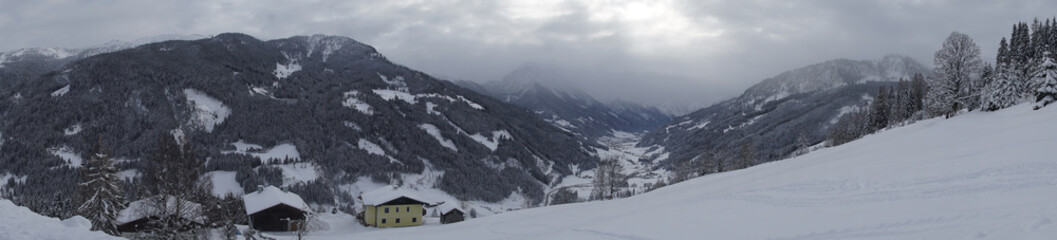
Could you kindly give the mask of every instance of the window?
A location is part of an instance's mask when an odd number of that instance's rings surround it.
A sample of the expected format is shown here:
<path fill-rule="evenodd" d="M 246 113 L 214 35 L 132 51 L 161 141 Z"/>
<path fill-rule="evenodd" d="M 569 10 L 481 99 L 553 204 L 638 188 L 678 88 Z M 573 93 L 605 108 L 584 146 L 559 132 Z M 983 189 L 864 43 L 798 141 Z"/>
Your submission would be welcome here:
<path fill-rule="evenodd" d="M 417 222 L 417 218 L 413 217 L 412 219 L 412 223 L 416 223 Z"/>
<path fill-rule="evenodd" d="M 384 212 L 387 213 L 389 213 L 390 212 L 388 207 L 386 207 L 385 209 L 384 207 Z"/>
<path fill-rule="evenodd" d="M 395 211 L 398 213 L 399 212 L 399 208 L 397 207 L 395 207 Z"/>
<path fill-rule="evenodd" d="M 388 219 L 383 218 L 381 221 L 382 224 L 386 224 L 388 222 L 386 220 Z"/>
<path fill-rule="evenodd" d="M 395 223 L 400 223 L 400 218 L 396 218 L 398 219 L 395 219 Z"/>
<path fill-rule="evenodd" d="M 406 207 L 406 211 L 409 212 L 410 212 L 410 207 Z"/>

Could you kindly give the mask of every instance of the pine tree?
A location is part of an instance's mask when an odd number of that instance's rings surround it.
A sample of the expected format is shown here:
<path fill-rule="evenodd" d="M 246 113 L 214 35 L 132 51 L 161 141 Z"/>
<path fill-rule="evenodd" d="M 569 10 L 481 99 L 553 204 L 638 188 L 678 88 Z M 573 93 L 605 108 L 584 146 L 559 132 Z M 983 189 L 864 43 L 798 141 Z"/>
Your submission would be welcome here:
<path fill-rule="evenodd" d="M 752 140 L 746 140 L 741 144 L 740 149 L 738 153 L 738 164 L 737 169 L 742 169 L 750 167 L 756 164 L 755 146 Z"/>
<path fill-rule="evenodd" d="M 968 106 L 975 94 L 972 90 L 972 81 L 971 77 L 979 73 L 982 63 L 980 56 L 980 49 L 969 36 L 954 31 L 944 43 L 942 48 L 936 52 L 934 62 L 937 67 L 934 71 L 935 78 L 930 84 L 929 100 L 930 104 L 930 112 L 936 115 L 942 114 L 949 118 L 962 109 Z"/>
<path fill-rule="evenodd" d="M 911 109 L 910 110 L 913 114 L 924 110 L 924 100 L 928 91 L 928 85 L 924 78 L 922 74 L 918 73 L 913 76 L 910 85 L 911 89 L 910 94 Z"/>
<path fill-rule="evenodd" d="M 878 93 L 875 97 L 875 99 L 870 106 L 871 110 L 871 119 L 869 124 L 870 132 L 874 132 L 878 130 L 883 129 L 888 126 L 890 111 L 889 98 L 889 92 L 886 87 L 882 87 L 878 89 Z"/>
<path fill-rule="evenodd" d="M 110 156 L 110 151 L 104 147 L 99 141 L 89 153 L 82 169 L 82 177 L 84 181 L 79 184 L 81 191 L 81 196 L 84 201 L 77 210 L 77 214 L 89 219 L 92 223 L 91 230 L 104 232 L 111 235 L 118 235 L 116 220 L 118 214 L 124 207 L 124 195 L 114 162 Z"/>
<path fill-rule="evenodd" d="M 1043 59 L 1045 59 L 1040 68 L 1041 70 L 1037 76 L 1036 80 L 1038 87 L 1035 94 L 1036 104 L 1034 108 L 1037 110 L 1057 100 L 1057 64 L 1055 64 L 1053 58 L 1050 58 L 1050 53 L 1045 51 Z"/>
<path fill-rule="evenodd" d="M 1011 79 L 1014 71 L 1008 64 L 1001 64 L 996 70 L 994 80 L 986 87 L 984 101 L 981 108 L 985 111 L 995 111 L 1001 109 L 1010 107 L 1018 103 L 1021 98 L 1021 93 L 1015 82 Z"/>

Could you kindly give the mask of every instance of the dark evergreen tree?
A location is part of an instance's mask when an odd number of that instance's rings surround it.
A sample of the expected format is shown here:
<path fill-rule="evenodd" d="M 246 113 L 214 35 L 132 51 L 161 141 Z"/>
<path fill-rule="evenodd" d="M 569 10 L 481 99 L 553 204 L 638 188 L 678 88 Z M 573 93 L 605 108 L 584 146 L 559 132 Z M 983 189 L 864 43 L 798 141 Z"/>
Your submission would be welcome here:
<path fill-rule="evenodd" d="M 869 128 L 870 132 L 873 132 L 884 128 L 888 126 L 890 113 L 890 93 L 888 89 L 884 87 L 878 89 L 878 93 L 870 106 L 871 110 Z"/>
<path fill-rule="evenodd" d="M 550 205 L 555 205 L 580 202 L 580 200 L 576 192 L 569 189 L 565 187 L 562 187 L 552 194 L 551 198 Z"/>
<path fill-rule="evenodd" d="M 124 195 L 114 162 L 110 156 L 110 150 L 102 146 L 101 139 L 86 156 L 86 161 L 82 169 L 82 176 L 83 180 L 79 185 L 83 203 L 77 208 L 77 214 L 89 219 L 92 223 L 92 231 L 102 231 L 108 234 L 117 236 L 119 232 L 117 231 L 116 220 L 118 214 L 124 207 Z"/>
<path fill-rule="evenodd" d="M 1036 78 L 1037 85 L 1040 86 L 1036 89 L 1035 98 L 1036 104 L 1034 109 L 1039 109 L 1057 100 L 1057 64 L 1055 64 L 1053 58 L 1049 58 L 1050 52 L 1045 52 L 1044 61 L 1041 65 L 1040 70 Z"/>
<path fill-rule="evenodd" d="M 928 91 L 928 85 L 923 75 L 921 74 L 915 74 L 912 78 L 910 85 L 911 89 L 910 99 L 911 103 L 911 107 L 910 111 L 915 113 L 924 110 L 924 100 L 926 95 Z"/>

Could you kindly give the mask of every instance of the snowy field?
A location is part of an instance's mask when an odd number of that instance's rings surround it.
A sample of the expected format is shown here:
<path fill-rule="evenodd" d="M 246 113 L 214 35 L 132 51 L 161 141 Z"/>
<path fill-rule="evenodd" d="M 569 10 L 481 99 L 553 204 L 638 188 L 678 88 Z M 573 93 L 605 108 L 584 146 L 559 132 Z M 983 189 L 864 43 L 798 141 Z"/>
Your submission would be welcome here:
<path fill-rule="evenodd" d="M 765 164 L 743 170 L 705 176 L 626 199 L 563 205 L 523 210 L 474 219 L 455 224 L 385 229 L 369 229 L 354 225 L 346 218 L 330 218 L 330 230 L 310 234 L 313 239 L 1056 239 L 1057 233 L 1057 160 L 1051 150 L 1057 142 L 1057 106 L 1033 112 L 1027 104 L 994 113 L 969 113 L 949 120 L 933 119 L 886 131 L 837 147 L 819 150 L 797 158 Z"/>
<path fill-rule="evenodd" d="M 95 232 L 89 231 L 91 224 L 88 220 L 82 217 L 75 217 L 65 220 L 61 220 L 54 218 L 50 218 L 36 214 L 27 208 L 15 205 L 10 200 L 0 199 L 0 239 L 27 239 L 47 240 L 78 239 L 90 240 L 97 239 L 122 239 L 105 234 L 102 232 Z"/>

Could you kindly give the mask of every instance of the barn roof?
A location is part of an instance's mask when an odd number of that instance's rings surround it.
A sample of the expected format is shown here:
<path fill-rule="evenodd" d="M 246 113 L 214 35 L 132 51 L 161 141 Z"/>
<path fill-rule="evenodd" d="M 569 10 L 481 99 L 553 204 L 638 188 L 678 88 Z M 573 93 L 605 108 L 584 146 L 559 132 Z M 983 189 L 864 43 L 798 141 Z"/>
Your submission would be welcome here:
<path fill-rule="evenodd" d="M 250 215 L 278 205 L 285 205 L 306 211 L 310 209 L 308 205 L 296 194 L 282 190 L 274 186 L 268 186 L 259 191 L 243 195 L 243 199 L 245 206 L 246 214 Z"/>
<path fill-rule="evenodd" d="M 191 202 L 186 200 L 182 201 L 183 206 L 178 206 L 176 197 L 172 196 L 167 196 L 167 201 L 163 207 L 160 201 L 161 195 L 151 197 L 142 199 L 129 203 L 128 207 L 120 211 L 115 223 L 119 225 L 131 222 L 147 217 L 160 215 L 166 212 L 176 212 L 178 208 L 188 209 L 180 213 L 182 218 L 201 223 L 204 219 L 201 205 L 197 203 Z M 165 210 L 167 207 L 168 211 Z"/>
<path fill-rule="evenodd" d="M 464 211 L 455 204 L 450 202 L 445 202 L 437 207 L 441 214 L 446 214 L 452 211 L 459 211 L 460 213 L 464 213 Z"/>
<path fill-rule="evenodd" d="M 364 205 L 373 205 L 375 206 L 384 204 L 391 201 L 396 200 L 402 197 L 425 204 L 431 203 L 406 190 L 398 188 L 395 186 L 389 185 L 391 186 L 381 187 L 381 188 L 364 193 L 360 196 Z"/>

